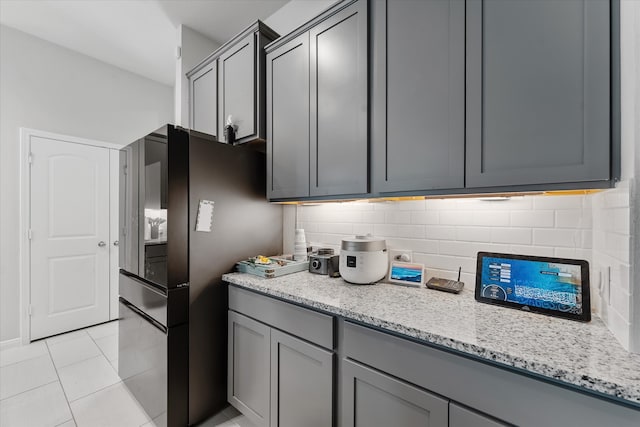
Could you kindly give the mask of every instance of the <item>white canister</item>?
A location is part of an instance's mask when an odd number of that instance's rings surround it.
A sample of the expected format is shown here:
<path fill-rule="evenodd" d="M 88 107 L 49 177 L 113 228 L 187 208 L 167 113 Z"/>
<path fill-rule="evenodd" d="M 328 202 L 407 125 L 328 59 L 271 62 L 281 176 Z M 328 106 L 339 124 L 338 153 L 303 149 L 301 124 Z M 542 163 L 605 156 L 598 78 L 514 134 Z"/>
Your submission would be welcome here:
<path fill-rule="evenodd" d="M 294 252 L 294 261 L 307 261 L 307 254 L 306 239 L 304 229 L 295 229 Z"/>
<path fill-rule="evenodd" d="M 356 236 L 352 238 L 342 240 L 340 256 L 340 274 L 345 281 L 355 284 L 369 284 L 374 283 L 382 279 L 386 276 L 388 268 L 388 258 L 385 240 L 368 235 L 369 236 Z"/>

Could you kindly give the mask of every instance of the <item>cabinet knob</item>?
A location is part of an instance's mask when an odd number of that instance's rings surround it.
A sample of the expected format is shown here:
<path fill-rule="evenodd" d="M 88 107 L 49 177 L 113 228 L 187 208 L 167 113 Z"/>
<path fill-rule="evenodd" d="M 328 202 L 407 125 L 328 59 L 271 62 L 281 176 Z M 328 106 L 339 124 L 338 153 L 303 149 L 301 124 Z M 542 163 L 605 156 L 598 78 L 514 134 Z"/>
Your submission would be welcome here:
<path fill-rule="evenodd" d="M 115 247 L 119 246 L 119 241 L 117 240 L 113 242 L 113 246 L 117 246 Z"/>
<path fill-rule="evenodd" d="M 98 244 L 99 247 L 105 247 L 106 245 L 107 244 L 103 241 L 100 241 Z"/>

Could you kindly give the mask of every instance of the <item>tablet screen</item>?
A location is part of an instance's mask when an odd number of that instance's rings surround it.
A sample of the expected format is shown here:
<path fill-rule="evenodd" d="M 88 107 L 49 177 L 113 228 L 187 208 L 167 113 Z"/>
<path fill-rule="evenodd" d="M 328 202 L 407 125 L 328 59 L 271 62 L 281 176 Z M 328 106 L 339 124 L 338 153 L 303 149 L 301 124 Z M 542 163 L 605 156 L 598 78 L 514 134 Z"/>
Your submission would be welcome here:
<path fill-rule="evenodd" d="M 587 261 L 542 257 L 488 253 L 480 252 L 478 256 L 476 278 L 476 297 L 478 301 L 516 307 L 572 319 L 588 321 L 590 317 L 589 284 L 588 265 Z"/>

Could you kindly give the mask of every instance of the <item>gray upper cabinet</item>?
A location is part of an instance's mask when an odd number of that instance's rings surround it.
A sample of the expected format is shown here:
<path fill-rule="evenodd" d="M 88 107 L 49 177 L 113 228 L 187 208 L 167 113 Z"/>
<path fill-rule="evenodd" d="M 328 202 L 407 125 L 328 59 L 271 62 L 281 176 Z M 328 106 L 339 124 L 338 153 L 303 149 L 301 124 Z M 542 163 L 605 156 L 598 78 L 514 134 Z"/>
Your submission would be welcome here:
<path fill-rule="evenodd" d="M 466 2 L 466 121 L 466 187 L 478 187 L 604 181 L 610 179 L 610 5 L 608 1 L 573 0 L 555 1 L 523 0 L 484 0 Z"/>
<path fill-rule="evenodd" d="M 235 132 L 235 144 L 266 139 L 265 105 L 266 99 L 265 70 L 266 72 L 264 46 L 279 36 L 261 21 L 257 21 L 212 53 L 199 64 L 186 74 L 190 83 L 190 129 L 216 136 L 218 140 L 226 142 L 224 130 L 228 116 L 231 116 Z"/>
<path fill-rule="evenodd" d="M 267 116 L 267 195 L 269 199 L 304 197 L 309 196 L 309 36 L 306 32 L 267 54 L 267 97 L 268 101 Z"/>
<path fill-rule="evenodd" d="M 311 95 L 310 100 L 310 196 L 330 196 L 368 192 L 368 141 L 367 122 L 368 110 L 367 73 L 368 36 L 367 1 L 361 0 L 353 3 L 311 28 L 309 36 L 310 46 Z"/>
<path fill-rule="evenodd" d="M 371 4 L 371 86 L 372 172 L 374 192 L 401 192 L 464 187 L 465 69 L 465 2 L 458 0 L 374 0 Z"/>
<path fill-rule="evenodd" d="M 218 135 L 217 130 L 218 126 L 217 101 L 217 61 L 214 59 L 206 64 L 189 78 L 189 125 L 191 129 L 214 136 Z"/>
<path fill-rule="evenodd" d="M 333 353 L 276 330 L 272 328 L 271 335 L 271 427 L 328 427 L 332 425 L 333 415 Z"/>
<path fill-rule="evenodd" d="M 256 109 L 258 105 L 257 98 L 257 86 L 255 65 L 257 54 L 255 35 L 250 34 L 224 53 L 219 59 L 220 68 L 219 79 L 220 92 L 219 105 L 220 140 L 227 142 L 223 130 L 230 116 L 235 129 L 235 136 L 238 141 L 248 137 L 257 137 L 257 130 Z"/>
<path fill-rule="evenodd" d="M 369 161 L 367 124 L 368 120 L 367 63 L 367 0 L 344 0 L 285 37 L 267 46 L 267 195 L 270 200 L 366 194 L 369 188 L 368 167 Z"/>
<path fill-rule="evenodd" d="M 342 426 L 347 427 L 384 427 L 397 425 L 408 426 L 435 427 L 448 427 L 448 400 L 442 398 L 409 384 L 357 363 L 344 359 L 342 365 L 343 396 L 342 417 Z"/>
<path fill-rule="evenodd" d="M 269 427 L 269 422 L 270 399 L 269 401 L 270 385 L 269 359 L 270 355 L 270 338 L 271 330 L 268 326 L 229 310 L 228 315 L 228 374 L 227 389 L 228 401 L 241 410 L 244 415 L 254 424 L 258 427 Z"/>

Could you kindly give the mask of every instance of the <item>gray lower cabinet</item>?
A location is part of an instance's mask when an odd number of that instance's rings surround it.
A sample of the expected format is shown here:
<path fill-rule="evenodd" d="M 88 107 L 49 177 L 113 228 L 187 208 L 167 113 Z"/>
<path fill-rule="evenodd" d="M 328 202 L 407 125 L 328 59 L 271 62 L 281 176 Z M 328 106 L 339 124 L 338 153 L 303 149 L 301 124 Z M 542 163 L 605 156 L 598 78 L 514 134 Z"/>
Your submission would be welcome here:
<path fill-rule="evenodd" d="M 464 188 L 465 112 L 465 2 L 458 0 L 375 0 L 370 3 L 372 48 L 371 53 L 372 177 L 374 193 L 425 191 L 435 189 Z"/>
<path fill-rule="evenodd" d="M 343 397 L 342 414 L 342 427 L 378 427 L 399 426 L 448 427 L 448 400 L 442 398 L 412 385 L 389 376 L 363 365 L 345 359 L 342 363 L 342 393 Z"/>
<path fill-rule="evenodd" d="M 480 187 L 600 181 L 610 180 L 610 123 L 611 93 L 610 2 L 585 0 L 541 1 L 537 0 L 478 0 L 466 2 L 466 187 Z"/>
<path fill-rule="evenodd" d="M 228 337 L 228 401 L 258 427 L 331 427 L 334 423 L 334 317 L 234 287 L 229 287 Z"/>
<path fill-rule="evenodd" d="M 306 32 L 267 54 L 267 97 L 268 101 L 267 116 L 267 198 L 272 199 L 308 197 L 309 193 L 309 161 L 310 155 L 309 148 L 309 34 Z"/>
<path fill-rule="evenodd" d="M 497 421 L 477 412 L 459 405 L 452 402 L 449 405 L 449 427 L 504 427 L 508 425 L 498 421 Z"/>
<path fill-rule="evenodd" d="M 261 323 L 229 310 L 228 317 L 228 381 L 227 385 L 228 401 L 245 415 L 257 427 L 269 427 L 270 395 L 270 353 L 271 349 L 270 340 L 271 328 Z"/>
<path fill-rule="evenodd" d="M 333 424 L 333 353 L 276 330 L 272 328 L 271 335 L 271 427 L 327 427 Z"/>
<path fill-rule="evenodd" d="M 218 126 L 217 99 L 217 60 L 213 59 L 195 73 L 189 77 L 189 127 L 194 130 L 214 136 L 218 135 L 217 130 Z"/>

